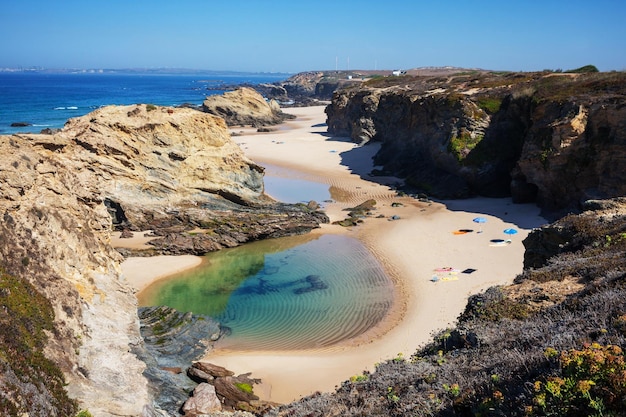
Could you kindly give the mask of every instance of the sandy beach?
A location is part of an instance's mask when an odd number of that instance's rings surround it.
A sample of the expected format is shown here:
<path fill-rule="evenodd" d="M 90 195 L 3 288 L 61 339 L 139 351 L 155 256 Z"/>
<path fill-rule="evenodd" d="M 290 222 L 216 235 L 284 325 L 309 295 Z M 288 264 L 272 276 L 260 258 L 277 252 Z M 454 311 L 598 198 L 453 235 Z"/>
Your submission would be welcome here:
<path fill-rule="evenodd" d="M 402 355 L 407 357 L 432 338 L 433 333 L 452 325 L 465 306 L 468 296 L 494 285 L 509 284 L 522 271 L 524 247 L 521 242 L 531 229 L 546 223 L 535 205 L 515 205 L 508 199 L 479 198 L 467 200 L 436 202 L 420 201 L 407 197 L 399 197 L 390 186 L 398 180 L 391 178 L 371 177 L 367 174 L 372 170 L 371 158 L 377 150 L 377 145 L 358 146 L 345 138 L 333 138 L 326 134 L 324 106 L 284 110 L 298 117 L 274 132 L 259 134 L 248 132 L 234 138 L 249 158 L 266 167 L 267 175 L 304 179 L 328 184 L 333 202 L 326 204 L 326 212 L 332 221 L 343 219 L 346 215 L 344 208 L 354 206 L 368 199 L 376 199 L 376 212 L 357 227 L 347 228 L 329 223 L 314 233 L 344 233 L 361 240 L 381 263 L 397 287 L 397 299 L 394 310 L 379 326 L 356 340 L 321 350 L 266 352 L 239 352 L 213 351 L 203 359 L 225 367 L 237 373 L 251 372 L 253 378 L 261 378 L 264 383 L 254 390 L 262 399 L 286 403 L 317 391 L 331 391 L 343 381 L 366 370 L 373 371 L 376 363 Z M 196 266 L 200 258 L 196 258 L 196 264 L 185 265 L 183 260 L 167 259 L 161 266 L 132 258 L 123 263 L 124 276 L 138 289 L 142 289 L 153 280 L 162 278 L 166 266 L 182 268 Z M 519 232 L 509 236 L 502 231 L 512 227 Z M 485 223 L 473 222 L 475 217 L 484 217 Z"/>

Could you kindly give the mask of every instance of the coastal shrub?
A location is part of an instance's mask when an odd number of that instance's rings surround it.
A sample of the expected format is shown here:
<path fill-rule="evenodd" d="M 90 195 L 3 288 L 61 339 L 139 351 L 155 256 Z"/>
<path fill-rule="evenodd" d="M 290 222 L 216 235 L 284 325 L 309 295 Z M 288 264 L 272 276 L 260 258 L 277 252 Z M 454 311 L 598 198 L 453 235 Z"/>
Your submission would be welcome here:
<path fill-rule="evenodd" d="M 65 387 L 65 378 L 59 367 L 44 355 L 44 350 L 47 340 L 46 332 L 54 331 L 54 315 L 51 303 L 23 278 L 13 276 L 0 269 L 0 331 L 0 383 L 3 387 L 0 397 L 0 415 L 17 415 L 28 414 L 32 416 L 64 415 L 71 416 L 77 412 L 77 403 L 68 397 Z"/>
<path fill-rule="evenodd" d="M 477 306 L 477 310 L 475 312 L 481 319 L 489 321 L 498 321 L 504 319 L 522 320 L 528 318 L 531 313 L 531 308 L 527 303 L 514 300 L 507 297 L 500 300 Z"/>
<path fill-rule="evenodd" d="M 369 379 L 368 374 L 364 373 L 365 374 L 358 375 L 354 375 L 350 377 L 350 381 L 354 383 L 355 382 L 364 382 L 368 380 Z"/>
<path fill-rule="evenodd" d="M 157 109 L 157 107 L 155 105 L 151 104 L 147 104 L 146 106 L 146 110 L 149 112 Z"/>
<path fill-rule="evenodd" d="M 626 405 L 626 362 L 623 350 L 618 346 L 593 343 L 579 349 L 570 349 L 566 351 L 559 352 L 551 348 L 546 350 L 546 356 L 555 363 L 561 374 L 534 381 L 534 390 L 533 405 L 527 407 L 528 415 L 557 415 L 561 416 L 594 415 L 611 415 L 624 409 Z"/>
<path fill-rule="evenodd" d="M 597 67 L 593 65 L 585 65 L 585 66 L 575 69 L 565 71 L 565 72 L 570 73 L 598 73 L 599 71 Z"/>

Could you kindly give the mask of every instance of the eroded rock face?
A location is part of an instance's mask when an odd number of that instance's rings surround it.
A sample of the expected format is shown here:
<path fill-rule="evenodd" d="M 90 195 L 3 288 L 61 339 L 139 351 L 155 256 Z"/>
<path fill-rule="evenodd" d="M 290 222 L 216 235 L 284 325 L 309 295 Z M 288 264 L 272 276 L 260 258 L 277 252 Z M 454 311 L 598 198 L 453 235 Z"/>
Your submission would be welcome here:
<path fill-rule="evenodd" d="M 514 179 L 519 179 L 520 183 L 533 184 L 537 189 L 537 203 L 549 210 L 563 210 L 577 208 L 587 199 L 601 199 L 626 195 L 626 108 L 624 95 L 618 96 L 612 94 L 598 97 L 573 97 L 571 101 L 539 103 L 532 114 L 533 124 L 525 138 L 523 151 L 514 174 Z"/>
<path fill-rule="evenodd" d="M 474 75 L 462 74 L 446 77 L 404 77 L 365 83 L 358 87 L 338 91 L 326 111 L 329 133 L 350 137 L 357 142 L 379 141 L 383 144 L 374 162 L 384 167 L 383 172 L 403 177 L 409 188 L 442 198 L 468 197 L 476 194 L 493 197 L 512 196 L 515 202 L 536 202 L 550 212 L 578 210 L 583 201 L 592 198 L 609 198 L 626 194 L 626 136 L 625 75 L 618 73 L 574 75 L 561 74 L 527 73 L 501 75 L 485 73 Z"/>
<path fill-rule="evenodd" d="M 272 125 L 280 123 L 286 119 L 294 117 L 282 112 L 276 101 L 272 100 L 268 102 L 257 92 L 253 88 L 242 87 L 233 91 L 227 92 L 222 95 L 214 95 L 207 97 L 203 103 L 203 111 L 223 118 L 229 126 L 252 126 L 257 127 L 265 125 Z"/>
<path fill-rule="evenodd" d="M 147 365 L 136 356 L 143 348 L 134 293 L 122 277 L 120 267 L 121 255 L 110 246 L 110 233 L 113 228 L 135 230 L 154 229 L 157 234 L 174 236 L 187 230 L 205 227 L 207 234 L 220 234 L 217 225 L 243 213 L 252 221 L 256 214 L 263 219 L 264 233 L 228 240 L 232 245 L 269 236 L 278 229 L 283 233 L 304 233 L 324 216 L 300 208 L 292 210 L 285 204 L 272 211 L 274 204 L 263 195 L 262 168 L 246 158 L 230 137 L 223 119 L 194 110 L 138 105 L 103 108 L 83 117 L 70 120 L 61 131 L 52 135 L 20 135 L 0 137 L 0 210 L 3 220 L 0 224 L 0 265 L 7 273 L 27 279 L 50 300 L 55 314 L 55 331 L 50 335 L 46 353 L 66 374 L 68 393 L 95 416 L 124 416 L 157 415 L 153 402 L 154 393 L 143 373 Z M 297 227 L 288 228 L 291 210 L 303 221 Z M 188 247 L 175 253 L 193 253 Z"/>
<path fill-rule="evenodd" d="M 0 168 L 0 211 L 4 217 L 0 227 L 0 250 L 2 267 L 12 274 L 26 278 L 50 300 L 55 314 L 56 331 L 48 337 L 47 355 L 60 366 L 68 381 L 68 392 L 95 415 L 109 415 L 132 416 L 141 414 L 145 406 L 150 403 L 147 383 L 142 374 L 145 364 L 129 351 L 131 346 L 141 344 L 136 315 L 136 300 L 132 290 L 121 281 L 119 263 L 121 257 L 109 246 L 110 218 L 97 187 L 97 183 L 75 174 L 67 168 L 65 156 L 33 144 L 32 140 L 15 136 L 0 138 L 1 163 Z"/>
<path fill-rule="evenodd" d="M 62 132 L 52 138 L 56 147 L 64 147 L 63 152 L 73 155 L 67 166 L 80 176 L 97 175 L 100 191 L 112 201 L 126 201 L 125 213 L 131 223 L 143 223 L 128 205 L 130 201 L 139 206 L 172 207 L 178 205 L 200 201 L 229 199 L 239 203 L 256 201 L 263 191 L 262 168 L 245 157 L 230 137 L 223 119 L 190 109 L 180 108 L 175 109 L 140 105 L 136 106 L 111 106 L 97 110 L 89 115 L 69 121 Z"/>

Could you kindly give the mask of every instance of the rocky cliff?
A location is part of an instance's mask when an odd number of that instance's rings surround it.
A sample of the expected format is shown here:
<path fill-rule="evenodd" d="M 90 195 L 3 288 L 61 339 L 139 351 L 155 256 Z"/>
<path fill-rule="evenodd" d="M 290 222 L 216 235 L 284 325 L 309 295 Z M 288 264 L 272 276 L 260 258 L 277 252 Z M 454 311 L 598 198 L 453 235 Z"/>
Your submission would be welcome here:
<path fill-rule="evenodd" d="M 443 198 L 460 198 L 478 194 L 489 196 L 513 196 L 514 200 L 521 202 L 533 201 L 550 211 L 577 209 L 582 201 L 591 198 L 605 198 L 622 195 L 626 192 L 624 156 L 626 148 L 626 73 L 584 74 L 538 73 L 499 73 L 474 71 L 442 76 L 406 76 L 375 79 L 338 91 L 327 109 L 329 133 L 349 137 L 358 142 L 379 141 L 383 144 L 374 161 L 387 173 L 404 177 L 409 188 Z"/>
<path fill-rule="evenodd" d="M 231 141 L 223 119 L 194 110 L 139 105 L 104 108 L 68 122 L 62 131 L 53 135 L 17 135 L 0 137 L 0 210 L 4 220 L 0 224 L 1 288 L 15 276 L 50 302 L 53 319 L 44 348 L 45 356 L 59 367 L 68 383 L 67 392 L 77 403 L 68 402 L 67 408 L 85 407 L 96 416 L 158 415 L 152 401 L 154 390 L 143 375 L 145 364 L 134 355 L 144 345 L 139 333 L 136 298 L 120 272 L 121 255 L 109 246 L 112 229 L 151 230 L 175 239 L 192 236 L 220 235 L 217 225 L 231 224 L 230 236 L 224 242 L 192 251 L 178 246 L 178 252 L 203 253 L 227 245 L 233 246 L 249 240 L 292 233 L 302 233 L 324 221 L 324 216 L 299 206 L 278 205 L 263 196 L 263 169 L 244 157 L 238 146 Z M 47 377 L 36 377 L 28 384 L 15 384 L 13 376 L 21 369 L 11 362 L 11 349 L 2 344 L 0 351 L 3 371 L 0 384 L 11 387 L 0 395 L 0 409 L 27 412 L 32 416 L 54 415 L 61 409 L 55 396 L 45 394 Z M 11 313 L 20 317 L 0 316 L 0 326 L 27 314 L 21 310 Z M 233 218 L 241 222 L 250 221 L 252 226 L 239 231 Z M 25 318 L 37 324 L 41 319 L 31 311 Z M 254 228 L 254 221 L 262 225 L 262 231 Z M 51 375 L 58 375 L 51 364 Z"/>

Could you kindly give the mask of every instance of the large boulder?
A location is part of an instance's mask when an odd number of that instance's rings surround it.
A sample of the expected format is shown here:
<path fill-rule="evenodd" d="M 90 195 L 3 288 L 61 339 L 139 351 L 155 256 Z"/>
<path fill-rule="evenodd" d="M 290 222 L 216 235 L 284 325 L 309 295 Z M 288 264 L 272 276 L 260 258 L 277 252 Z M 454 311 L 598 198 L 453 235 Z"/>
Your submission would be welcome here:
<path fill-rule="evenodd" d="M 216 411 L 221 411 L 222 407 L 214 386 L 207 383 L 201 383 L 194 389 L 192 397 L 186 401 L 182 409 L 186 417 L 194 417 L 210 413 Z"/>
<path fill-rule="evenodd" d="M 250 126 L 259 127 L 265 125 L 274 125 L 293 117 L 282 112 L 276 101 L 272 100 L 268 102 L 258 92 L 251 88 L 247 87 L 242 87 L 233 91 L 227 92 L 222 95 L 215 95 L 209 96 L 204 100 L 202 108 L 204 112 L 212 114 L 223 118 L 229 126 Z"/>

